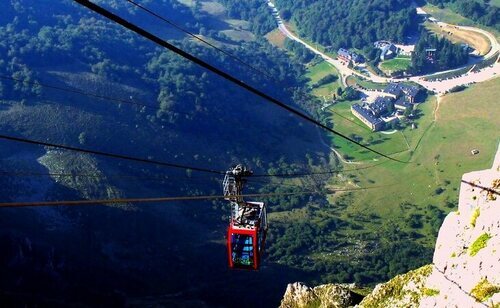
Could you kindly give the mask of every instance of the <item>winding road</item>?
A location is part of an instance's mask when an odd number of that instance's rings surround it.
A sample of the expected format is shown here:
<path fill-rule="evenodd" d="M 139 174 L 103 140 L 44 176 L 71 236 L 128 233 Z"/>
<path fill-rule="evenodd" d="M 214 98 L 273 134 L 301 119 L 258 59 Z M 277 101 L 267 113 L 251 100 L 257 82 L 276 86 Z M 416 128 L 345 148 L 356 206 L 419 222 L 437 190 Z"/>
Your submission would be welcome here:
<path fill-rule="evenodd" d="M 414 76 L 407 79 L 439 94 L 443 94 L 457 86 L 461 86 L 468 85 L 472 83 L 482 82 L 500 76 L 500 64 L 498 61 L 499 56 L 497 56 L 497 60 L 494 64 L 483 69 L 477 72 L 468 72 L 451 79 L 435 81 L 423 80 L 431 75 Z M 271 9 L 273 15 L 277 22 L 279 30 L 287 37 L 303 45 L 315 54 L 318 55 L 338 70 L 342 77 L 343 82 L 349 75 L 357 75 L 368 79 L 373 82 L 378 83 L 399 82 L 405 79 L 395 79 L 378 76 L 371 73 L 367 76 L 360 73 L 349 68 L 346 63 L 333 58 L 329 56 L 303 40 L 290 31 L 285 24 L 279 14 L 278 10 L 271 0 L 266 2 Z M 490 40 L 491 48 L 484 60 L 496 55 L 500 50 L 500 45 L 494 35 L 484 30 L 472 27 L 459 26 L 447 24 L 442 22 L 438 22 L 439 25 L 448 25 L 460 29 L 477 32 L 483 34 Z M 462 67 L 447 72 L 451 72 L 464 68 Z"/>

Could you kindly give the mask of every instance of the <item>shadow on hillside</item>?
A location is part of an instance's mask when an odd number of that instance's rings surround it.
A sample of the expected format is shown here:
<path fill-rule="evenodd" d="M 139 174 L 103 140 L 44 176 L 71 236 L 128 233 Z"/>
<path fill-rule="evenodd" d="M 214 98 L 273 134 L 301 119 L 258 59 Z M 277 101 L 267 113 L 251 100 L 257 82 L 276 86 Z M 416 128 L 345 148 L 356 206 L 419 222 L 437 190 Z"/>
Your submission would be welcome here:
<path fill-rule="evenodd" d="M 222 243 L 223 233 L 218 226 L 210 228 L 194 223 L 176 215 L 176 210 L 144 210 L 131 212 L 109 207 L 81 208 L 64 208 L 64 215 L 71 218 L 71 224 L 63 228 L 47 227 L 51 223 L 40 220 L 40 216 L 31 209 L 8 210 L 3 212 L 0 219 L 0 278 L 0 305 L 58 305 L 68 303 L 87 306 L 162 305 L 206 304 L 210 306 L 241 307 L 278 306 L 288 283 L 309 278 L 306 273 L 275 264 L 265 264 L 259 272 L 232 271 L 227 268 L 225 247 Z"/>

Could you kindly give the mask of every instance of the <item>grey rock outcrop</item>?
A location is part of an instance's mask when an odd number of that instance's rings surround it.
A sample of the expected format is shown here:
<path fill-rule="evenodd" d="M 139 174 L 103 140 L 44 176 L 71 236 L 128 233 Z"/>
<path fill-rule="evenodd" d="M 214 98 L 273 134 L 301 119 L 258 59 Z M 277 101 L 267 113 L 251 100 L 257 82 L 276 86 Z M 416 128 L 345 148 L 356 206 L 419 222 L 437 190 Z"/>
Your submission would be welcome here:
<path fill-rule="evenodd" d="M 360 302 L 362 296 L 354 291 L 355 287 L 354 285 L 339 284 L 330 284 L 322 285 L 312 288 L 308 287 L 299 281 L 288 285 L 284 296 L 281 303 L 280 307 L 285 308 L 319 307 L 322 308 L 333 307 L 331 308 L 350 307 Z"/>

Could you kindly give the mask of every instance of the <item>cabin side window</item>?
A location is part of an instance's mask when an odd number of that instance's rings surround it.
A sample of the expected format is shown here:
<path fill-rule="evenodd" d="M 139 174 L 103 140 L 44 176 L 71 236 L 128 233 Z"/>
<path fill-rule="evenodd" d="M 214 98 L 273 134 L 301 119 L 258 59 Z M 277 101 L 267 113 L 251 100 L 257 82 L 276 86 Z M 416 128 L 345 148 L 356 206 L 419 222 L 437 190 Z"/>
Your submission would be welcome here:
<path fill-rule="evenodd" d="M 231 240 L 231 255 L 234 265 L 238 266 L 254 266 L 254 257 L 253 240 L 252 236 L 248 235 L 234 234 L 233 232 Z"/>

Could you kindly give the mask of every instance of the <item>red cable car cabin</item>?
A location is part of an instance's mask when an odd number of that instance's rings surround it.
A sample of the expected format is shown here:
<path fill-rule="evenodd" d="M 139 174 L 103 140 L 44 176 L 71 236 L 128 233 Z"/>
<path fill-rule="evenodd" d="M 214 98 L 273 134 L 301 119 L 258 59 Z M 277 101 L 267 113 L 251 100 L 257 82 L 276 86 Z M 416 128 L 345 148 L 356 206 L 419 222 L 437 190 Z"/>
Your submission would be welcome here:
<path fill-rule="evenodd" d="M 259 270 L 260 260 L 264 250 L 267 228 L 266 208 L 264 202 L 244 202 L 243 205 L 238 204 L 232 207 L 232 211 L 230 225 L 228 229 L 227 240 L 228 255 L 230 268 L 253 270 Z"/>

